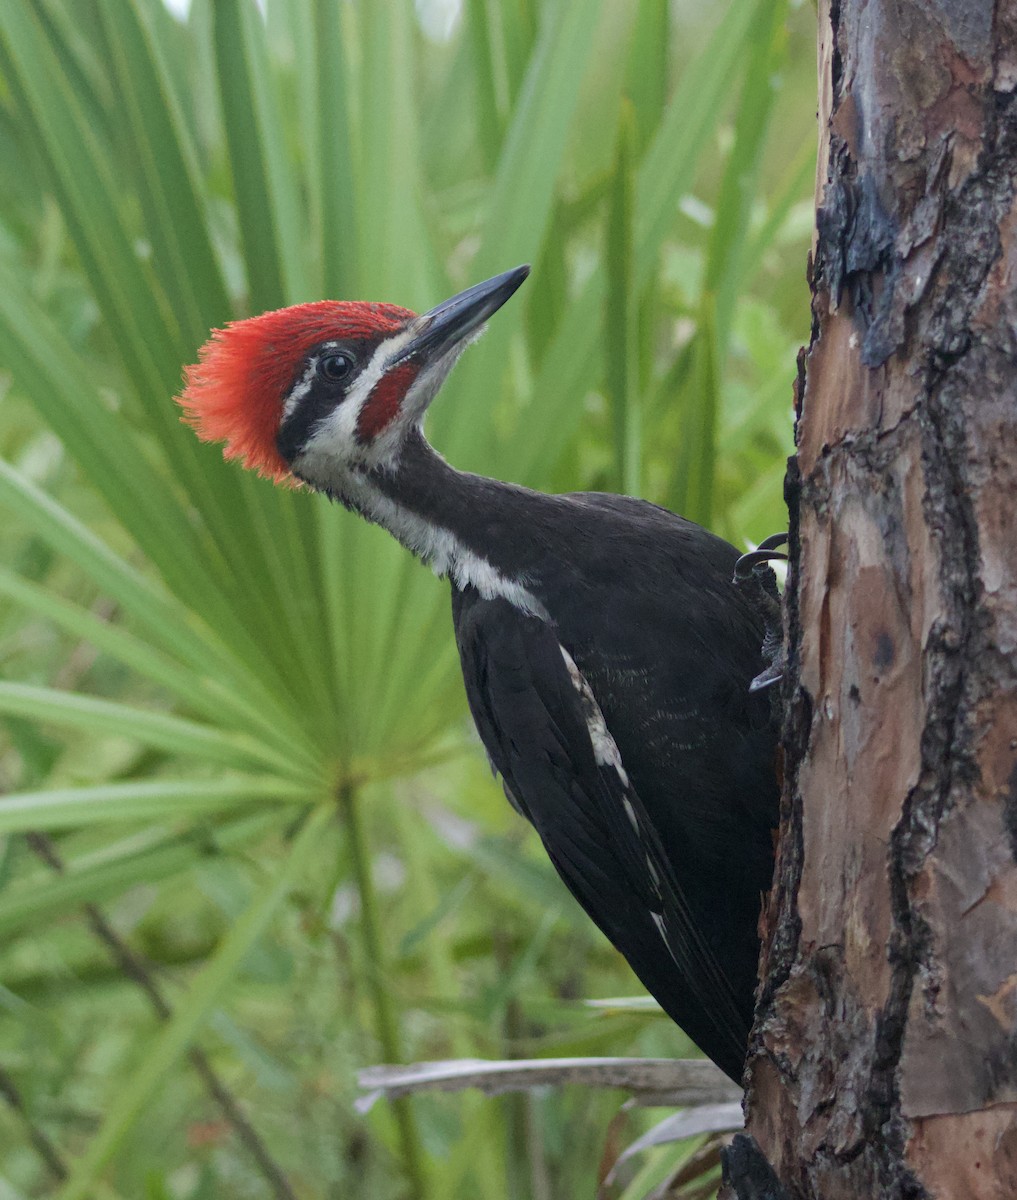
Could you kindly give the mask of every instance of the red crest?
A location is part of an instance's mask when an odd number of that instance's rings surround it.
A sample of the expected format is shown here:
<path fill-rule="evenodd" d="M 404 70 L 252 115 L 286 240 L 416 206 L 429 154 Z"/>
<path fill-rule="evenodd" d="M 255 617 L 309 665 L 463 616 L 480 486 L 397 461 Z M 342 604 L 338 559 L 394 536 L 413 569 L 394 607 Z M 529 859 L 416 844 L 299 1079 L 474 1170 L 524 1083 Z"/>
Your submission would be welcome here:
<path fill-rule="evenodd" d="M 303 357 L 315 344 L 334 339 L 379 338 L 397 332 L 415 313 L 393 305 L 360 302 L 320 301 L 273 311 L 216 329 L 199 352 L 198 362 L 184 368 L 185 387 L 177 399 L 184 412 L 183 418 L 203 441 L 225 442 L 224 458 L 240 458 L 242 465 L 278 482 L 288 479 L 289 469 L 275 447 L 284 401 Z"/>

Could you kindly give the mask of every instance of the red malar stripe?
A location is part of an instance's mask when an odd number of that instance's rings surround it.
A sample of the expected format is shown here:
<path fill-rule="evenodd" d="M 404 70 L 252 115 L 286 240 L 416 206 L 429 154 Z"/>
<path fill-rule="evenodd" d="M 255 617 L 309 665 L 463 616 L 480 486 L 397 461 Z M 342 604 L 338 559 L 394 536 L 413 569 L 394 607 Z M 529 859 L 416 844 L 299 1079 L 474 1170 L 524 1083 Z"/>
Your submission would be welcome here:
<path fill-rule="evenodd" d="M 377 384 L 364 404 L 358 417 L 357 432 L 362 441 L 369 441 L 378 436 L 396 416 L 406 393 L 418 374 L 418 365 L 406 363 L 388 372 Z"/>

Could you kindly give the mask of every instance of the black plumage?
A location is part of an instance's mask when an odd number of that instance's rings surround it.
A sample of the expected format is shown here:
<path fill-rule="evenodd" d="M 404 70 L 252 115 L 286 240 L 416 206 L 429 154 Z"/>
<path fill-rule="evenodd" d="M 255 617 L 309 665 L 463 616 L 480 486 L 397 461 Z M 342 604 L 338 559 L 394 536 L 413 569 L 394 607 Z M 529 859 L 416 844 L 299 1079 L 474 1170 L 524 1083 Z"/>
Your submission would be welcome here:
<path fill-rule="evenodd" d="M 776 740 L 768 697 L 748 690 L 762 666 L 763 617 L 732 581 L 737 550 L 692 523 L 642 500 L 599 494 L 553 496 L 455 471 L 417 433 L 404 448 L 399 473 L 375 480 L 381 491 L 433 527 L 453 529 L 462 551 L 481 556 L 507 584 L 522 586 L 536 611 L 525 612 L 517 601 L 452 584 L 453 621 L 471 713 L 488 754 L 520 811 L 533 823 L 565 884 L 673 1019 L 734 1079 L 740 1076 L 751 1021 L 759 944 L 756 931 L 761 900 L 772 879 L 772 831 L 777 822 Z M 603 720 L 599 763 L 591 732 Z"/>

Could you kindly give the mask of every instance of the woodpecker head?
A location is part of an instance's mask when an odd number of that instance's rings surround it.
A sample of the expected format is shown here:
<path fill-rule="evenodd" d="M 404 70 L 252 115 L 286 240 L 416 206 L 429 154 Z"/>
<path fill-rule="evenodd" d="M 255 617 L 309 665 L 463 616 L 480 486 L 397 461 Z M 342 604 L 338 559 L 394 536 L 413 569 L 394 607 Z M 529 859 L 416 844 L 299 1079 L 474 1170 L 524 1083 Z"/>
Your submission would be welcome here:
<path fill-rule="evenodd" d="M 199 363 L 185 368 L 185 387 L 178 399 L 186 420 L 204 441 L 226 441 L 224 454 L 279 482 L 293 476 L 317 488 L 333 490 L 344 475 L 397 465 L 402 442 L 422 418 L 463 349 L 481 331 L 484 321 L 512 295 L 529 273 L 529 266 L 521 266 L 463 291 L 422 316 L 388 304 L 324 301 L 299 305 L 236 322 L 215 331 L 199 353 Z"/>

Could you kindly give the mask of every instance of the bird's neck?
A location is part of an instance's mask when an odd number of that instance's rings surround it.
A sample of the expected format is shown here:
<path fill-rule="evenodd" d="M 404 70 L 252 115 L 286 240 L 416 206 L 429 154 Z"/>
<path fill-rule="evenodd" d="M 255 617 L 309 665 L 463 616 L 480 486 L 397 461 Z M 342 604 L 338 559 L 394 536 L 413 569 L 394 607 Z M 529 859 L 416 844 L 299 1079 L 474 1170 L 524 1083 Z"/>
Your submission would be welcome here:
<path fill-rule="evenodd" d="M 339 499 L 370 521 L 387 529 L 401 544 L 459 589 L 473 586 L 486 598 L 503 597 L 525 612 L 547 615 L 532 589 L 533 548 L 526 545 L 523 511 L 527 499 L 539 495 L 518 487 L 456 470 L 432 448 L 419 430 L 412 431 L 395 466 L 351 475 L 338 490 Z"/>

